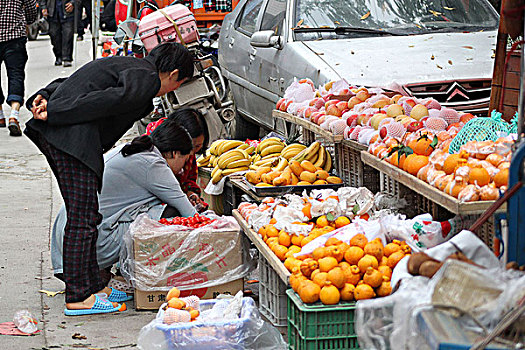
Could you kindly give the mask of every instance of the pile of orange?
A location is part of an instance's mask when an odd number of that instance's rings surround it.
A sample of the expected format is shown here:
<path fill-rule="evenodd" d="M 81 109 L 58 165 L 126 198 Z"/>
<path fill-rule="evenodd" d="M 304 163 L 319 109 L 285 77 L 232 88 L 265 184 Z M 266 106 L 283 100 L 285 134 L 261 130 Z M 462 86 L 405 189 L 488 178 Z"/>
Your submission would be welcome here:
<path fill-rule="evenodd" d="M 292 274 L 290 278 L 290 284 L 293 290 L 297 292 L 302 301 L 306 303 L 313 303 L 319 301 L 326 305 L 332 305 L 344 301 L 362 300 L 390 295 L 392 288 L 390 282 L 393 270 L 400 260 L 411 254 L 411 248 L 404 242 L 395 240 L 384 247 L 380 239 L 375 239 L 369 242 L 364 234 L 356 234 L 348 244 L 334 238 L 329 238 L 324 246 L 316 248 L 311 254 L 303 256 L 298 259 L 289 256 L 285 261 L 285 265 L 292 266 Z"/>
<path fill-rule="evenodd" d="M 291 234 L 283 230 L 279 230 L 273 225 L 277 222 L 273 218 L 269 224 L 265 225 L 258 230 L 258 233 L 271 250 L 281 261 L 285 262 L 285 267 L 291 272 L 300 260 L 293 258 L 293 255 L 301 251 L 302 247 L 309 243 L 316 238 L 336 229 L 350 224 L 350 219 L 344 216 L 337 217 L 334 221 L 329 221 L 326 214 L 317 218 L 312 229 L 307 236 Z M 306 205 L 303 211 L 309 213 L 309 206 Z M 298 222 L 295 224 L 306 225 L 311 225 L 311 224 Z"/>

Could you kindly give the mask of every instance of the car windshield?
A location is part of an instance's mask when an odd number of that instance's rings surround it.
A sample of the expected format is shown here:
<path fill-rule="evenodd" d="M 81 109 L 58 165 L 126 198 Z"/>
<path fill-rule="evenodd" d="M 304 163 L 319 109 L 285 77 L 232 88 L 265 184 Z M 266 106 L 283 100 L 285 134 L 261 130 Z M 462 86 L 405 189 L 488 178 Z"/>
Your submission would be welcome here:
<path fill-rule="evenodd" d="M 485 30 L 496 30 L 498 26 L 498 16 L 486 0 L 295 0 L 295 21 L 293 25 L 297 40 L 310 40 L 370 36 L 381 35 L 380 31 L 385 31 L 392 34 L 403 35 L 423 34 L 433 32 L 463 32 Z M 369 29 L 368 31 L 360 30 L 348 30 L 349 28 Z M 347 30 L 335 30 L 339 27 L 345 27 Z M 315 28 L 320 29 L 317 34 Z"/>

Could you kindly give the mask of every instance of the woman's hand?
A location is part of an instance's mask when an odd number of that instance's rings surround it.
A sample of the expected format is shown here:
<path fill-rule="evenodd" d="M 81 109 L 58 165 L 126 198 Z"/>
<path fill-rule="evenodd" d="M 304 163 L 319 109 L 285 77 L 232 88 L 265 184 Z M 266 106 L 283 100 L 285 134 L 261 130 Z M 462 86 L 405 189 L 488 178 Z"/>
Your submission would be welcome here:
<path fill-rule="evenodd" d="M 72 2 L 68 2 L 65 6 L 65 9 L 67 13 L 71 13 L 73 11 L 74 7 L 74 6 Z"/>
<path fill-rule="evenodd" d="M 208 204 L 207 203 L 203 201 L 203 199 L 199 197 L 199 195 L 191 191 L 187 193 L 188 198 L 191 204 L 195 207 L 198 212 L 202 212 L 206 210 L 208 208 Z"/>
<path fill-rule="evenodd" d="M 32 112 L 35 119 L 46 121 L 47 119 L 47 101 L 43 96 L 39 94 L 34 100 L 32 105 L 31 112 Z"/>

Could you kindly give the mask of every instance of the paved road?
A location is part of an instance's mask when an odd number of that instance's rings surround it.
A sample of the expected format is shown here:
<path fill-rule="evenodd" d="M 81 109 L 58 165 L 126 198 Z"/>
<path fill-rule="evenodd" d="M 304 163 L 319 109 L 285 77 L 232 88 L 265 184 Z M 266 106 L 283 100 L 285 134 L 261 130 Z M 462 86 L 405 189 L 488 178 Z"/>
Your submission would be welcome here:
<path fill-rule="evenodd" d="M 0 129 L 0 205 L 0 322 L 11 321 L 16 310 L 29 309 L 39 320 L 39 327 L 42 331 L 39 335 L 28 337 L 0 336 L 1 349 L 76 349 L 80 348 L 101 349 L 134 349 L 139 330 L 153 318 L 154 314 L 150 312 L 134 312 L 132 304 L 128 306 L 128 311 L 118 315 L 67 317 L 63 315 L 64 295 L 60 294 L 52 298 L 38 292 L 40 289 L 59 291 L 64 289 L 63 283 L 53 277 L 50 263 L 49 246 L 50 231 L 56 214 L 61 205 L 61 199 L 56 182 L 44 158 L 33 144 L 25 137 L 9 137 L 7 129 Z M 45 36 L 33 42 L 28 43 L 29 60 L 26 71 L 26 96 L 29 96 L 53 79 L 68 75 L 91 59 L 91 42 L 88 36 L 84 42 L 76 43 L 73 68 L 53 67 L 54 58 L 52 54 L 49 38 Z M 6 67 L 2 67 L 2 89 L 7 92 Z M 21 114 L 22 122 L 28 121 L 30 113 L 24 108 Z M 88 337 L 84 340 L 72 339 L 74 332 Z M 4 111 L 8 112 L 9 108 L 4 104 Z"/>

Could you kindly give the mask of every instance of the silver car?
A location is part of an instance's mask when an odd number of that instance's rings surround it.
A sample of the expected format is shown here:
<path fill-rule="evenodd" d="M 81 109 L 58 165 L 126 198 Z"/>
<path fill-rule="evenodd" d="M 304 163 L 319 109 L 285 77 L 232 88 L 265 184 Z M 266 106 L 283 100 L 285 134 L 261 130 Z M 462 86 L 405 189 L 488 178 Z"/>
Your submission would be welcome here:
<path fill-rule="evenodd" d="M 313 80 L 316 85 L 343 78 L 350 84 L 381 88 L 417 97 L 433 97 L 444 105 L 460 110 L 486 114 L 488 107 L 499 16 L 487 0 L 241 0 L 235 10 L 225 17 L 219 39 L 219 61 L 223 75 L 229 84 L 238 114 L 237 137 L 257 137 L 258 126 L 267 129 L 277 129 L 270 112 L 293 79 L 307 77 Z"/>

